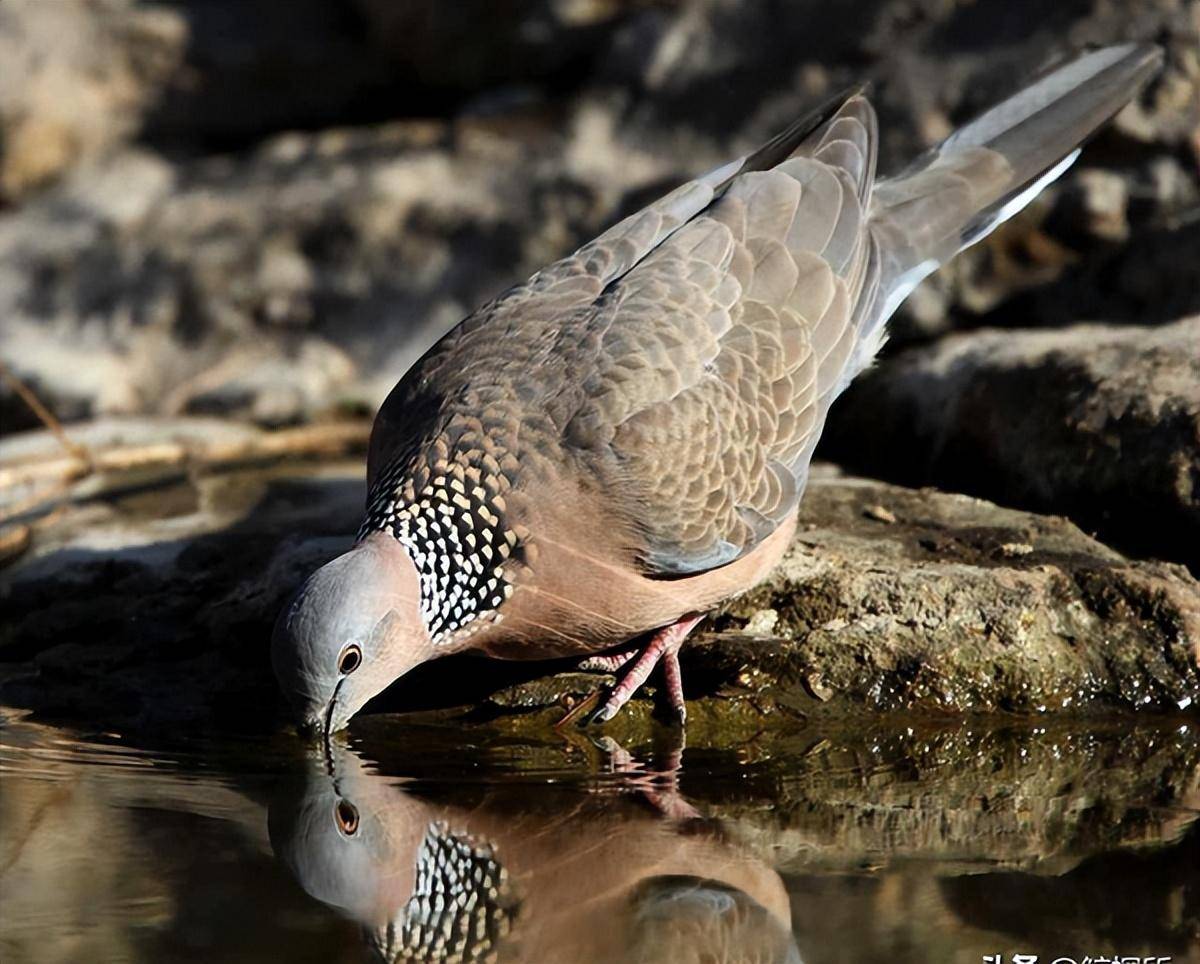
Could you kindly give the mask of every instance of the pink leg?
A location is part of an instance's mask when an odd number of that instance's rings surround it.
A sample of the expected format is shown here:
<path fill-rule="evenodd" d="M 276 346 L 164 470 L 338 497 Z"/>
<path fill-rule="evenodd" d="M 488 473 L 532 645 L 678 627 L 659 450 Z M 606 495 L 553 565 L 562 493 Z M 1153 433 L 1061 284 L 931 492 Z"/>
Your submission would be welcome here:
<path fill-rule="evenodd" d="M 695 615 L 685 617 L 655 633 L 626 674 L 614 688 L 608 699 L 591 719 L 591 723 L 602 723 L 612 719 L 642 685 L 656 665 L 662 660 L 666 679 L 667 692 L 679 721 L 683 722 L 686 715 L 677 653 L 687 635 L 704 616 Z"/>

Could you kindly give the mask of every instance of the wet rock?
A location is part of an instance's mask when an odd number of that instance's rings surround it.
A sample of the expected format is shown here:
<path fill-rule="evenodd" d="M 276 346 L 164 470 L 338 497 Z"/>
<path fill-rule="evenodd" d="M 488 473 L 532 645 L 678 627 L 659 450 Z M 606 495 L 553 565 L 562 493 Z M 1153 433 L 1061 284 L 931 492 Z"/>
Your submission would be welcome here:
<path fill-rule="evenodd" d="M 765 694 L 780 683 L 819 674 L 818 697 L 843 705 L 932 710 L 1045 712 L 1070 708 L 1143 707 L 1172 711 L 1200 699 L 1196 646 L 1200 641 L 1200 586 L 1178 566 L 1130 562 L 1094 542 L 1065 520 L 1005 510 L 980 500 L 848 479 L 815 481 L 805 498 L 801 529 L 786 559 L 764 585 L 729 605 L 719 629 L 768 605 L 781 614 L 773 634 L 793 644 L 766 647 L 747 664 L 760 675 L 750 688 Z M 720 638 L 692 653 L 699 677 L 721 666 L 728 682 L 733 666 L 757 650 L 752 640 L 738 645 Z M 862 505 L 886 500 L 898 519 L 885 528 L 862 516 Z M 1012 553 L 1014 543 L 1028 550 Z"/>
<path fill-rule="evenodd" d="M 823 452 L 857 471 L 911 485 L 934 484 L 1062 514 L 1132 550 L 1200 567 L 1200 316 L 1157 328 L 1083 325 L 1056 332 L 982 332 L 955 336 L 932 346 L 906 351 L 861 378 L 833 408 Z"/>
<path fill-rule="evenodd" d="M 203 719 L 254 729 L 274 719 L 275 695 L 271 690 L 267 642 L 275 613 L 307 573 L 346 548 L 366 498 L 362 465 L 359 461 L 327 468 L 313 466 L 157 476 L 145 487 L 136 468 L 85 482 L 99 491 L 82 490 L 48 519 L 33 520 L 31 545 L 0 577 L 0 604 L 4 626 L 0 636 L 0 662 L 14 702 L 35 705 L 47 714 L 166 725 Z"/>
<path fill-rule="evenodd" d="M 1052 713 L 1117 709 L 1175 713 L 1200 703 L 1195 647 L 1200 639 L 1200 586 L 1178 566 L 1130 562 L 1063 521 L 999 508 L 984 501 L 818 474 L 805 501 L 804 520 L 788 557 L 768 582 L 730 605 L 684 652 L 685 678 L 692 701 L 690 733 L 753 733 L 768 718 L 774 726 L 885 711 Z M 364 497 L 361 462 L 195 473 L 138 485 L 137 473 L 74 497 L 49 516 L 29 519 L 30 543 L 0 575 L 0 662 L 4 666 L 0 700 L 42 712 L 146 726 L 193 725 L 197 718 L 240 729 L 274 725 L 277 698 L 266 651 L 270 628 L 283 602 L 307 573 L 344 549 L 357 525 Z M 569 664 L 534 664 L 463 657 L 430 663 L 400 682 L 376 707 L 398 709 L 467 707 L 478 718 L 517 715 L 535 725 L 552 722 L 598 687 L 603 676 L 561 673 Z M 614 734 L 645 732 L 654 702 L 642 698 L 616 719 Z M 887 505 L 897 521 L 884 525 L 863 513 L 871 505 Z"/>

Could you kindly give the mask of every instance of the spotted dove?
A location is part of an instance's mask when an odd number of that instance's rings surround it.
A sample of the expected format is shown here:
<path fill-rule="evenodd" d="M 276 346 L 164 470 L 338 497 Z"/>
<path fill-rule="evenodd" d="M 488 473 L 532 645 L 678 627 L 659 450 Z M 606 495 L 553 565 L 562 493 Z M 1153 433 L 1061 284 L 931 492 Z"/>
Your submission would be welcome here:
<path fill-rule="evenodd" d="M 879 351 L 888 317 L 921 279 L 1019 210 L 1075 160 L 1078 144 L 1126 103 L 1161 63 L 1161 51 L 1152 45 L 1124 45 L 1092 51 L 1053 70 L 955 133 L 894 177 L 876 179 L 877 118 L 864 92 L 837 96 L 753 152 L 680 187 L 472 313 L 425 354 L 392 390 L 376 417 L 368 457 L 369 506 L 355 546 L 311 576 L 278 619 L 271 650 L 278 678 L 304 724 L 325 732 L 341 728 L 367 701 L 420 662 L 469 649 L 500 658 L 592 657 L 592 665 L 626 671 L 593 719 L 609 719 L 661 661 L 670 702 L 682 720 L 684 707 L 677 652 L 690 629 L 712 606 L 755 585 L 779 560 L 791 537 L 812 454 L 832 402 Z"/>

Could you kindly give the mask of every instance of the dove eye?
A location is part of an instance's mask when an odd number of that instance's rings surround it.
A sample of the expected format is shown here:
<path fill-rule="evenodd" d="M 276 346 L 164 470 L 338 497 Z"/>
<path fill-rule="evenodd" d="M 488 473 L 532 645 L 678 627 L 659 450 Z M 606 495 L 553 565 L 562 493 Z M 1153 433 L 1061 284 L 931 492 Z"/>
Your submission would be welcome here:
<path fill-rule="evenodd" d="M 360 647 L 356 644 L 347 644 L 342 651 L 338 660 L 338 668 L 341 675 L 348 675 L 354 672 L 362 664 L 362 652 Z"/>
<path fill-rule="evenodd" d="M 359 824 L 359 816 L 355 806 L 344 800 L 339 800 L 335 807 L 335 819 L 341 832 L 347 836 L 353 836 L 357 831 Z"/>

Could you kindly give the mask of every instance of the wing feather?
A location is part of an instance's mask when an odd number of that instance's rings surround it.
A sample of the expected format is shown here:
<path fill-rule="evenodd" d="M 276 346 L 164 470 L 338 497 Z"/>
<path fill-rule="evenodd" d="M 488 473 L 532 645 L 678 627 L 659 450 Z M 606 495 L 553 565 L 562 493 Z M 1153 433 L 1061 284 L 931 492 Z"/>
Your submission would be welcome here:
<path fill-rule="evenodd" d="M 875 184 L 877 125 L 873 109 L 861 93 L 840 94 L 759 149 L 677 189 L 477 311 L 441 340 L 400 382 L 379 413 L 368 457 L 371 482 L 394 477 L 396 460 L 408 452 L 414 464 L 447 459 L 460 443 L 474 445 L 482 461 L 530 479 L 572 463 L 599 483 L 650 573 L 691 573 L 725 563 L 745 553 L 788 517 L 803 492 L 811 458 L 832 401 L 880 347 L 888 315 L 924 274 L 1015 212 L 1075 157 L 1074 145 L 1123 105 L 1162 61 L 1153 45 L 1124 45 L 1088 53 L 1050 73 L 955 134 L 896 177 Z"/>
<path fill-rule="evenodd" d="M 499 464 L 517 457 L 527 479 L 572 461 L 599 478 L 628 531 L 636 532 L 641 562 L 652 573 L 688 573 L 722 565 L 749 551 L 787 518 L 801 496 L 812 446 L 855 343 L 854 304 L 867 278 L 863 224 L 874 173 L 875 121 L 868 102 L 857 94 L 832 102 L 753 153 L 679 188 L 480 309 L 441 340 L 398 385 L 378 415 L 368 463 L 372 487 L 405 452 L 448 451 L 465 439 Z"/>
<path fill-rule="evenodd" d="M 602 399 L 610 422 L 608 430 L 586 433 L 591 440 L 602 437 L 618 468 L 617 479 L 644 540 L 643 560 L 650 570 L 666 574 L 689 573 L 726 563 L 750 550 L 788 517 L 802 494 L 812 448 L 856 347 L 856 305 L 870 273 L 865 211 L 874 172 L 874 116 L 865 100 L 855 96 L 775 167 L 736 175 L 720 197 L 610 286 L 594 325 L 602 332 L 577 419 L 592 426 L 602 419 L 592 399 Z M 667 334 L 688 327 L 695 316 L 707 320 L 701 349 L 684 364 L 658 350 Z M 647 362 L 635 383 L 621 377 L 632 354 Z"/>

